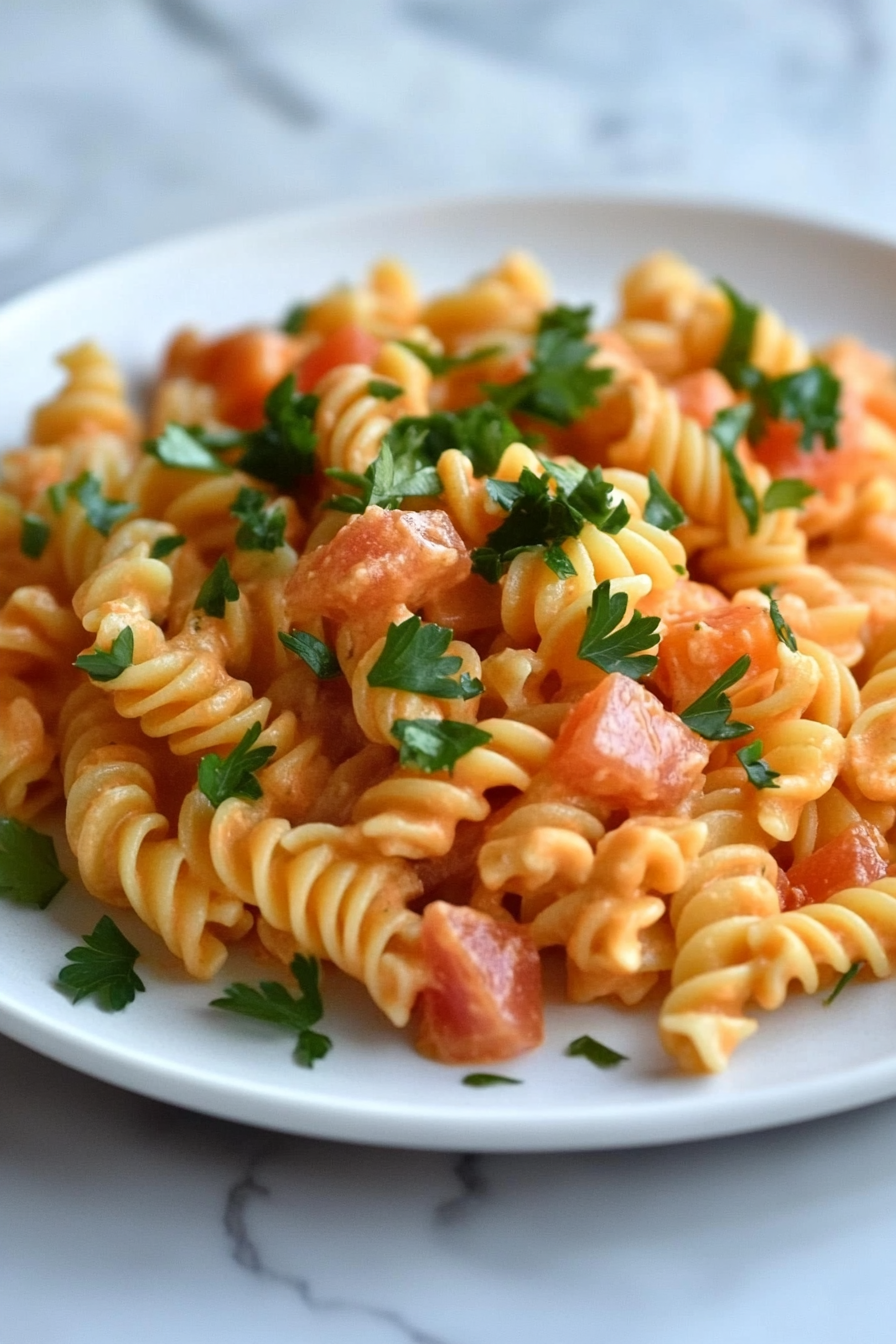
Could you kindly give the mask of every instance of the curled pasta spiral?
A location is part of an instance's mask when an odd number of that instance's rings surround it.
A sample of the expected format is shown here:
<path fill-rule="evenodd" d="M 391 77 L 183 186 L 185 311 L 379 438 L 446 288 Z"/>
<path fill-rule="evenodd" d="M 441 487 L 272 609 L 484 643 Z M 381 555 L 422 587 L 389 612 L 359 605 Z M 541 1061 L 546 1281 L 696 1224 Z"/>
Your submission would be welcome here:
<path fill-rule="evenodd" d="M 435 718 L 470 723 L 475 722 L 479 698 L 446 700 L 419 693 L 369 685 L 368 674 L 382 653 L 386 641 L 384 637 L 375 642 L 359 661 L 351 676 L 352 701 L 357 722 L 366 737 L 373 742 L 398 745 L 391 728 L 397 719 Z M 454 640 L 447 646 L 446 655 L 460 657 L 462 661 L 461 673 L 478 679 L 482 670 L 478 654 L 470 644 Z"/>
<path fill-rule="evenodd" d="M 85 342 L 60 355 L 58 361 L 68 373 L 68 382 L 54 398 L 37 409 L 33 419 L 31 438 L 35 444 L 54 444 L 99 431 L 105 431 L 128 440 L 136 439 L 139 431 L 138 421 L 126 402 L 124 385 L 118 366 L 100 347 L 91 342 Z"/>
<path fill-rule="evenodd" d="M 406 415 L 419 416 L 428 413 L 428 393 L 431 377 L 425 365 L 410 352 L 397 345 L 387 345 L 376 361 L 373 369 L 364 364 L 344 364 L 333 369 L 322 378 L 315 390 L 320 399 L 315 416 L 318 459 L 322 465 L 361 474 L 378 454 L 383 439 L 396 420 Z M 371 381 L 385 374 L 404 389 L 400 396 L 388 400 L 370 391 Z"/>
<path fill-rule="evenodd" d="M 491 789 L 511 787 L 522 793 L 545 763 L 553 743 L 545 733 L 522 723 L 496 719 L 483 721 L 479 726 L 491 734 L 491 742 L 474 748 L 459 759 L 450 778 L 399 768 L 387 779 L 366 790 L 355 805 L 354 816 L 359 832 L 381 855 L 420 859 L 447 854 L 453 842 L 459 821 L 483 821 L 491 809 L 486 794 Z"/>
<path fill-rule="evenodd" d="M 896 803 L 896 756 L 893 749 L 896 736 L 896 648 L 879 659 L 861 690 L 861 711 L 847 734 L 847 758 L 849 775 L 866 798 L 879 802 Z"/>
<path fill-rule="evenodd" d="M 878 979 L 891 975 L 896 967 L 896 880 L 887 877 L 864 888 L 848 888 L 822 902 L 786 912 L 776 911 L 772 902 L 773 888 L 768 878 L 753 875 L 753 903 L 743 894 L 729 903 L 738 913 L 724 914 L 699 928 L 682 946 L 673 969 L 673 987 L 660 1012 L 660 1036 L 667 1050 L 689 1071 L 718 1072 L 725 1068 L 736 1045 L 757 1030 L 757 1023 L 743 1014 L 750 1000 L 769 1011 L 781 1007 L 794 980 L 808 994 L 816 992 L 823 982 L 822 972 L 844 973 L 859 961 Z"/>
<path fill-rule="evenodd" d="M 484 335 L 502 332 L 531 332 L 535 327 L 539 313 L 550 305 L 551 294 L 550 281 L 538 262 L 525 251 L 513 251 L 506 256 L 492 272 L 475 280 L 463 290 L 439 296 L 427 303 L 420 314 L 420 321 L 452 352 L 469 338 L 481 341 Z"/>
<path fill-rule="evenodd" d="M 53 769 L 56 757 L 56 741 L 48 733 L 33 690 L 18 678 L 0 674 L 0 813 L 25 821 L 41 811 L 61 793 L 61 780 Z"/>
<path fill-rule="evenodd" d="M 399 261 L 387 257 L 373 265 L 365 282 L 356 286 L 346 286 L 335 289 L 310 307 L 306 316 L 303 331 L 325 336 L 345 325 L 360 326 L 378 336 L 387 338 L 398 335 L 407 335 L 419 318 L 420 302 L 416 284 L 409 270 Z"/>

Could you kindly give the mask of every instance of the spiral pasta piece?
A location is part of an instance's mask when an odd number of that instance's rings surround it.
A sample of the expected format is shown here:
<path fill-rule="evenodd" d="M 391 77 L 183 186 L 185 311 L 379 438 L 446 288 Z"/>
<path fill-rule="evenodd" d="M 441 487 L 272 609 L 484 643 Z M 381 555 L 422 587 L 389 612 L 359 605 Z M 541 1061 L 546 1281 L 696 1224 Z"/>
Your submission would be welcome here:
<path fill-rule="evenodd" d="M 34 414 L 31 438 L 35 444 L 55 444 L 100 431 L 105 431 L 131 441 L 138 436 L 139 423 L 126 402 L 124 384 L 118 366 L 100 347 L 92 342 L 84 342 L 59 356 L 58 361 L 66 371 L 68 378 L 64 387 L 52 400 L 39 407 Z"/>
<path fill-rule="evenodd" d="M 322 378 L 315 390 L 320 399 L 315 416 L 318 458 L 323 466 L 361 474 L 378 455 L 384 437 L 401 416 L 420 416 L 428 413 L 428 393 L 431 377 L 425 365 L 410 352 L 397 345 L 386 345 L 372 368 L 364 364 L 347 364 L 336 367 Z M 386 373 L 401 390 L 400 395 L 390 399 L 376 393 L 375 382 Z"/>

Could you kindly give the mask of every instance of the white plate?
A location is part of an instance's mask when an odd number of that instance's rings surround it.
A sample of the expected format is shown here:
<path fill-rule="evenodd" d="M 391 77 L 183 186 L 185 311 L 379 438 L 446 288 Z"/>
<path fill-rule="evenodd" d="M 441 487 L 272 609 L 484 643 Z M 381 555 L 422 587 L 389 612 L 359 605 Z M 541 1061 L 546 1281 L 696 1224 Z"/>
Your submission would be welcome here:
<path fill-rule="evenodd" d="M 655 1012 L 551 1004 L 545 1047 L 501 1070 L 523 1080 L 525 1086 L 477 1091 L 459 1085 L 463 1070 L 433 1065 L 414 1054 L 410 1037 L 387 1027 L 358 986 L 328 975 L 326 1029 L 336 1043 L 330 1056 L 311 1072 L 293 1066 L 285 1034 L 207 1008 L 214 991 L 235 978 L 258 980 L 258 966 L 236 955 L 212 987 L 186 982 L 135 918 L 114 912 L 123 929 L 148 955 L 139 967 L 149 989 L 124 1014 L 105 1014 L 88 1001 L 75 1008 L 53 985 L 66 950 L 94 924 L 103 908 L 70 887 L 42 914 L 0 902 L 0 1026 L 8 1035 L 73 1067 L 128 1088 L 215 1114 L 298 1133 L 402 1146 L 521 1150 L 593 1148 L 693 1139 L 784 1123 L 846 1109 L 896 1094 L 896 984 L 854 985 L 827 1011 L 817 999 L 794 1001 L 762 1020 L 759 1033 L 740 1049 L 728 1074 L 714 1080 L 676 1076 L 656 1040 Z M 515 245 L 533 248 L 551 269 L 563 300 L 595 300 L 606 315 L 617 276 L 638 257 L 661 245 L 679 249 L 711 275 L 722 274 L 749 295 L 761 296 L 813 338 L 852 329 L 885 348 L 896 349 L 896 249 L 881 242 L 807 223 L 739 210 L 655 203 L 556 198 L 479 200 L 346 208 L 257 221 L 157 246 L 55 282 L 8 305 L 0 314 L 0 444 L 21 442 L 28 411 L 53 385 L 52 354 L 89 335 L 116 353 L 136 380 L 152 368 L 171 329 L 190 321 L 214 331 L 252 318 L 277 318 L 290 303 L 361 272 L 378 255 L 397 252 L 411 264 L 427 288 L 456 284 Z M 629 1062 L 606 1073 L 562 1053 L 567 1042 L 586 1031 L 630 1056 Z"/>

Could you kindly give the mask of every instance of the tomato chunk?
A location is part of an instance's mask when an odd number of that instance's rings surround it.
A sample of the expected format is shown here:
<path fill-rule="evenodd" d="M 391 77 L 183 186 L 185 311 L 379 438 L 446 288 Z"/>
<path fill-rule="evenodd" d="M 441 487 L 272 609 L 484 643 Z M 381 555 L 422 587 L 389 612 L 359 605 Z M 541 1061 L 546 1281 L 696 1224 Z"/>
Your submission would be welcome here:
<path fill-rule="evenodd" d="M 672 625 L 661 641 L 658 666 L 654 678 L 661 692 L 668 697 L 677 713 L 687 707 L 742 655 L 747 654 L 751 660 L 745 681 L 777 667 L 777 637 L 768 613 L 762 608 L 744 604 L 705 614 L 697 620 L 683 620 Z"/>
<path fill-rule="evenodd" d="M 285 595 L 287 613 L 293 620 L 316 615 L 337 619 L 345 619 L 404 604 L 412 610 L 468 577 L 471 564 L 467 548 L 443 510 L 411 511 L 385 510 L 373 505 L 362 514 L 352 516 L 331 541 L 302 557 L 288 582 Z"/>
<path fill-rule="evenodd" d="M 332 332 L 301 361 L 297 376 L 299 388 L 304 392 L 311 391 L 324 376 L 334 368 L 348 363 L 372 364 L 378 353 L 382 342 L 362 328 L 354 325 L 345 325 Z"/>
<path fill-rule="evenodd" d="M 264 401 L 268 393 L 295 365 L 299 345 L 294 338 L 274 329 L 250 327 L 209 343 L 181 338 L 173 344 L 167 363 L 172 370 L 213 386 L 217 395 L 217 415 L 223 422 L 242 429 L 256 428 L 264 420 Z"/>
<path fill-rule="evenodd" d="M 682 414 L 694 420 L 706 430 L 710 427 L 717 413 L 734 405 L 736 398 L 729 384 L 722 374 L 710 367 L 683 376 L 674 382 L 671 389 L 676 397 Z"/>
<path fill-rule="evenodd" d="M 482 912 L 437 901 L 425 908 L 422 926 L 422 951 L 431 982 L 419 997 L 421 1016 L 417 1047 L 422 1054 L 448 1064 L 479 1064 L 509 1059 L 542 1043 L 544 1033 L 539 956 L 527 933 L 515 926 L 496 922 Z"/>
<path fill-rule="evenodd" d="M 846 828 L 842 833 L 793 866 L 787 875 L 792 894 L 787 905 L 781 908 L 796 909 L 805 904 L 822 902 L 839 891 L 852 887 L 864 887 L 886 876 L 888 867 L 886 842 L 879 830 L 868 822 L 859 821 Z"/>
<path fill-rule="evenodd" d="M 635 809 L 650 806 L 668 808 L 678 805 L 693 788 L 709 757 L 710 746 L 664 708 L 658 698 L 640 684 L 619 673 L 614 673 L 576 704 L 565 719 L 547 766 L 552 775 L 573 789 L 610 804 Z"/>
<path fill-rule="evenodd" d="M 711 585 L 680 577 L 670 588 L 661 590 L 655 589 L 638 601 L 638 609 L 644 615 L 660 616 L 667 626 L 686 619 L 693 623 L 708 615 L 729 608 L 731 603 L 720 591 Z"/>

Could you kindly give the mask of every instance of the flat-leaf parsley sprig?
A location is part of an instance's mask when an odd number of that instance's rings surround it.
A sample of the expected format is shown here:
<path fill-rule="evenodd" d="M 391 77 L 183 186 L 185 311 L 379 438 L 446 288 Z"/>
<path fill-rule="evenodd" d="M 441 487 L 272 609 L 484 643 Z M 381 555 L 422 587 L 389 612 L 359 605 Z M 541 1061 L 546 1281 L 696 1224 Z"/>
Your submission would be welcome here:
<path fill-rule="evenodd" d="M 231 514 L 241 521 L 234 540 L 238 549 L 272 552 L 284 544 L 286 523 L 286 516 L 282 508 L 273 502 L 262 492 L 249 487 L 242 487 L 230 507 Z"/>
<path fill-rule="evenodd" d="M 0 897 L 15 904 L 43 910 L 68 881 L 67 877 L 59 867 L 54 844 L 50 836 L 40 833 L 12 817 L 0 817 Z"/>
<path fill-rule="evenodd" d="M 255 777 L 255 772 L 262 768 L 275 753 L 276 749 L 273 745 L 254 747 L 262 730 L 261 724 L 257 722 L 248 729 L 239 742 L 224 759 L 216 753 L 209 753 L 201 758 L 198 768 L 198 787 L 213 807 L 217 808 L 230 797 L 239 797 L 256 800 L 262 797 L 262 786 Z"/>
<path fill-rule="evenodd" d="M 109 650 L 97 649 L 89 653 L 78 655 L 73 663 L 75 667 L 88 673 L 92 680 L 105 683 L 116 679 L 133 664 L 134 644 L 134 634 L 131 626 L 125 626 L 113 640 Z"/>
<path fill-rule="evenodd" d="M 590 662 L 608 673 L 619 672 L 635 680 L 654 671 L 658 662 L 658 657 L 645 651 L 659 644 L 661 638 L 657 632 L 660 622 L 658 617 L 645 617 L 635 609 L 628 623 L 621 625 L 628 606 L 628 597 L 624 592 L 610 593 L 610 580 L 603 580 L 595 589 L 585 628 L 578 650 L 578 657 Z"/>
<path fill-rule="evenodd" d="M 491 739 L 490 733 L 474 725 L 448 720 L 424 719 L 397 719 L 392 726 L 392 733 L 400 742 L 399 764 L 405 767 L 415 767 L 429 773 L 441 771 L 451 772 L 459 759 L 476 747 L 486 745 Z"/>
<path fill-rule="evenodd" d="M 592 311 L 590 306 L 574 308 L 561 305 L 541 314 L 528 372 L 515 382 L 498 385 L 487 384 L 484 389 L 494 403 L 505 411 L 523 412 L 556 425 L 568 426 L 596 403 L 596 390 L 612 381 L 612 371 L 606 368 L 593 368 L 590 363 L 596 352 L 595 346 L 586 340 Z"/>
<path fill-rule="evenodd" d="M 404 498 L 434 496 L 442 492 L 441 481 L 434 467 L 421 464 L 413 454 L 406 454 L 396 459 L 389 443 L 384 441 L 377 457 L 362 474 L 327 467 L 326 474 L 333 479 L 358 491 L 358 495 L 346 494 L 332 496 L 324 506 L 330 510 L 349 513 L 363 513 L 371 505 L 391 510 L 399 508 Z"/>
<path fill-rule="evenodd" d="M 732 705 L 729 697 L 725 692 L 745 675 L 750 665 L 750 655 L 744 654 L 719 676 L 692 704 L 682 711 L 679 716 L 686 725 L 706 740 L 717 741 L 736 739 L 752 731 L 752 725 L 730 720 Z"/>
<path fill-rule="evenodd" d="M 433 623 L 424 623 L 415 615 L 398 624 L 391 624 L 386 635 L 384 646 L 366 677 L 370 687 L 384 687 L 415 692 L 441 699 L 471 699 L 483 694 L 483 683 L 462 670 L 463 661 L 460 656 L 445 653 L 453 638 L 452 630 Z"/>
<path fill-rule="evenodd" d="M 119 1011 L 135 1000 L 136 992 L 143 992 L 146 988 L 133 968 L 140 953 L 109 916 L 103 915 L 91 933 L 83 936 L 83 946 L 75 947 L 64 955 L 71 964 L 62 968 L 57 977 L 59 982 L 72 993 L 72 1002 L 76 1004 L 86 997 L 95 995 L 102 1006 L 111 1011 Z"/>
<path fill-rule="evenodd" d="M 297 1034 L 298 1039 L 293 1053 L 295 1061 L 303 1067 L 311 1068 L 317 1060 L 323 1059 L 333 1046 L 330 1037 L 311 1029 L 323 1017 L 323 1006 L 319 983 L 320 968 L 317 959 L 296 954 L 290 965 L 290 969 L 299 986 L 300 994 L 295 998 L 284 985 L 276 981 L 261 982 L 257 988 L 238 981 L 224 989 L 223 997 L 213 1000 L 210 1006 L 284 1028 Z"/>

